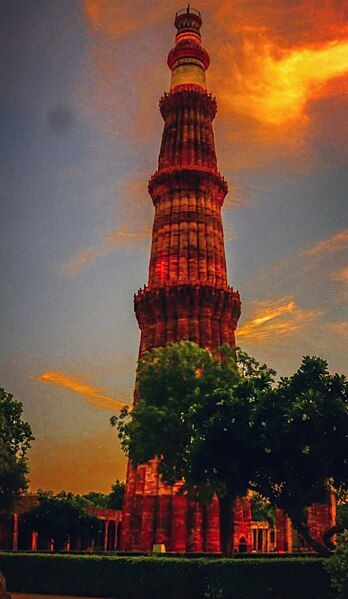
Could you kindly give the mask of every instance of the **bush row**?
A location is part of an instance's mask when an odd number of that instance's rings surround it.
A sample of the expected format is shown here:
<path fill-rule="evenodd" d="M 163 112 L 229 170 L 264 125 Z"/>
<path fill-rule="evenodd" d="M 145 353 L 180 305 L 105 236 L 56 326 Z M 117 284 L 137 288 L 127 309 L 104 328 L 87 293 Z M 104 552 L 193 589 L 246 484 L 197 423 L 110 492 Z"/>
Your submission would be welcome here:
<path fill-rule="evenodd" d="M 213 559 L 199 558 L 194 560 L 183 558 L 166 559 L 159 557 L 127 557 L 23 554 L 17 553 L 0 553 L 0 568 L 7 580 L 7 585 L 10 592 L 53 594 L 116 598 L 121 599 L 228 599 L 291 599 L 329 599 L 335 596 L 331 589 L 328 575 L 324 569 L 322 560 L 317 558 L 249 559 Z"/>

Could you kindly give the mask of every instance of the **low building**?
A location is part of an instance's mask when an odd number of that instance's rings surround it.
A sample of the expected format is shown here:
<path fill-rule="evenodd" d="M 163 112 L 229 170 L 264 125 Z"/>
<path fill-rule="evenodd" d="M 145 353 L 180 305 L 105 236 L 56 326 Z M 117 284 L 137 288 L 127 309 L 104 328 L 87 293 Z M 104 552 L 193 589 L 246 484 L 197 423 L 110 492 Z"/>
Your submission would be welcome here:
<path fill-rule="evenodd" d="M 244 553 L 266 553 L 273 552 L 282 553 L 302 551 L 307 552 L 312 550 L 303 539 L 293 528 L 289 517 L 280 509 L 276 509 L 276 524 L 274 528 L 267 521 L 252 521 L 250 500 L 246 497 L 236 499 L 234 513 L 234 538 L 233 547 L 235 552 Z M 54 551 L 55 547 L 52 541 L 44 534 L 39 535 L 36 530 L 27 530 L 21 523 L 21 516 L 32 508 L 39 504 L 39 495 L 34 493 L 22 496 L 14 513 L 10 514 L 0 511 L 0 550 L 49 550 Z M 90 507 L 86 511 L 103 522 L 102 532 L 86 546 L 79 538 L 70 538 L 65 547 L 66 551 L 120 551 L 121 543 L 122 510 Z M 336 503 L 333 493 L 329 502 L 322 504 L 316 504 L 308 509 L 308 523 L 315 539 L 322 541 L 324 533 L 335 524 L 336 516 Z"/>
<path fill-rule="evenodd" d="M 31 493 L 22 496 L 16 507 L 16 511 L 11 514 L 0 512 L 0 550 L 54 550 L 54 543 L 45 535 L 39 535 L 37 531 L 33 530 L 29 531 L 21 525 L 21 518 L 22 514 L 39 504 L 39 495 L 35 493 Z M 87 546 L 78 538 L 70 538 L 66 546 L 66 551 L 115 551 L 119 549 L 120 545 L 121 522 L 122 518 L 122 510 L 108 509 L 103 509 L 95 507 L 87 508 L 88 513 L 96 517 L 103 522 L 103 528 L 101 533 Z"/>

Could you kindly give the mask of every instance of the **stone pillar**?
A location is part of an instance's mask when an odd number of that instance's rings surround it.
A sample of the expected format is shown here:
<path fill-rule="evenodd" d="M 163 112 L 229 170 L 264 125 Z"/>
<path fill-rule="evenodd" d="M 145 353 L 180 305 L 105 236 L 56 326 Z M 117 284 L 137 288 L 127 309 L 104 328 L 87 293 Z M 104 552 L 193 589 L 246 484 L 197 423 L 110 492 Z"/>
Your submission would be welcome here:
<path fill-rule="evenodd" d="M 172 490 L 170 487 L 166 486 L 161 483 L 160 485 L 158 498 L 156 519 L 155 536 L 155 544 L 164 544 L 167 551 L 170 549 L 170 541 L 172 520 L 171 516 L 172 506 Z"/>
<path fill-rule="evenodd" d="M 144 551 L 151 551 L 155 540 L 155 521 L 158 499 L 158 460 L 152 460 L 147 466 L 145 471 L 142 510 L 141 535 L 141 545 Z"/>
<path fill-rule="evenodd" d="M 220 553 L 220 539 L 219 516 L 219 504 L 218 499 L 215 495 L 213 498 L 212 504 L 205 507 L 204 546 L 204 551 L 210 553 Z"/>
<path fill-rule="evenodd" d="M 106 551 L 108 550 L 108 542 L 109 526 L 110 522 L 109 520 L 105 520 L 104 527 L 104 533 L 103 546 L 103 550 Z"/>
<path fill-rule="evenodd" d="M 198 503 L 193 503 L 188 506 L 190 519 L 189 520 L 190 524 L 188 528 L 188 542 L 187 551 L 192 552 L 202 552 L 204 548 L 203 541 L 203 519 L 202 508 Z"/>
<path fill-rule="evenodd" d="M 12 545 L 12 549 L 13 551 L 17 551 L 18 547 L 18 540 L 19 532 L 18 528 L 19 522 L 19 517 L 18 513 L 14 513 L 13 516 L 13 526 Z"/>
<path fill-rule="evenodd" d="M 286 515 L 284 511 L 278 508 L 276 510 L 276 530 L 277 548 L 277 552 L 282 553 L 287 552 L 292 553 L 292 526 L 290 518 Z"/>
<path fill-rule="evenodd" d="M 173 494 L 172 501 L 172 539 L 171 550 L 174 552 L 185 552 L 187 548 L 187 525 L 186 521 L 187 517 L 188 502 L 185 496 L 177 494 Z"/>
<path fill-rule="evenodd" d="M 32 531 L 31 536 L 31 549 L 32 551 L 36 551 L 37 550 L 38 540 L 38 532 L 36 531 Z"/>
<path fill-rule="evenodd" d="M 116 552 L 117 546 L 118 530 L 119 522 L 115 521 L 114 522 L 114 537 L 112 550 Z"/>

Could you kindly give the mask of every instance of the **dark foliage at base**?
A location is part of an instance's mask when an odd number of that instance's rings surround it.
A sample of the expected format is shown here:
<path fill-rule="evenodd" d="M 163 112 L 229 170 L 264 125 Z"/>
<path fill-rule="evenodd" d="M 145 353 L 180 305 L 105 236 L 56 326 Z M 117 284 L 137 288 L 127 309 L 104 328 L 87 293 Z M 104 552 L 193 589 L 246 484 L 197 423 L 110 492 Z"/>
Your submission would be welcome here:
<path fill-rule="evenodd" d="M 323 561 L 317 558 L 295 559 L 222 559 L 197 559 L 193 560 L 182 558 L 165 559 L 160 557 L 114 557 L 20 554 L 1 553 L 0 558 L 0 567 L 7 579 L 9 591 L 16 592 L 79 595 L 125 599 L 158 599 L 164 597 L 168 599 L 262 599 L 268 598 L 277 599 L 307 599 L 311 597 L 318 599 L 329 599 L 335 596 L 331 590 L 328 575 L 323 566 Z"/>

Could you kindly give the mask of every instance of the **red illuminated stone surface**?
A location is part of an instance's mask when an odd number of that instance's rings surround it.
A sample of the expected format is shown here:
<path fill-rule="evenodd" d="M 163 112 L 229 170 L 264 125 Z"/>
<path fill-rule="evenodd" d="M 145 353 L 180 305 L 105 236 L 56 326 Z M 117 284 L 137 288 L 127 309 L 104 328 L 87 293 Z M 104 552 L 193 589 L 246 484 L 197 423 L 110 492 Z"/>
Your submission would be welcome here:
<path fill-rule="evenodd" d="M 175 47 L 169 52 L 168 65 L 172 71 L 171 88 L 160 100 L 160 112 L 165 122 L 157 170 L 150 180 L 148 189 L 155 208 L 148 284 L 134 296 L 135 312 L 141 333 L 140 357 L 146 350 L 182 340 L 190 340 L 214 352 L 222 344 L 235 345 L 235 331 L 240 313 L 241 304 L 238 292 L 228 286 L 221 210 L 228 189 L 226 182 L 218 171 L 212 123 L 217 111 L 216 101 L 206 89 L 205 72 L 209 65 L 209 55 L 201 46 L 200 28 L 202 23 L 199 12 L 191 8 L 177 12 L 175 23 L 177 30 Z M 218 498 L 209 506 L 202 508 L 178 493 L 180 486 L 167 487 L 159 479 L 156 459 L 150 463 L 135 468 L 128 466 L 122 521 L 121 548 L 125 551 L 151 551 L 154 544 L 164 544 L 168 552 L 220 552 Z M 242 498 L 236 502 L 234 512 L 235 525 L 234 549 L 252 551 L 251 511 L 249 498 Z M 279 522 L 280 539 L 282 527 Z"/>

